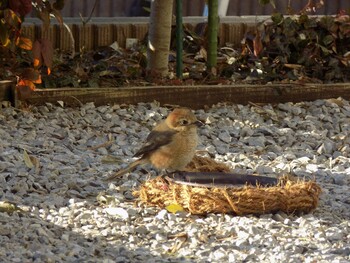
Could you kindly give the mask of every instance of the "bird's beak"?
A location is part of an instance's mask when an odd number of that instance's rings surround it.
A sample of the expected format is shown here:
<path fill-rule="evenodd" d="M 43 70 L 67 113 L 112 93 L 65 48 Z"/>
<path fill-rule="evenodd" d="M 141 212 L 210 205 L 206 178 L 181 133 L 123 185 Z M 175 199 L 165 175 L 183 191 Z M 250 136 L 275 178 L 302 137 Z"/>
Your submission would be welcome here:
<path fill-rule="evenodd" d="M 194 123 L 197 127 L 200 127 L 206 125 L 202 122 L 198 120 Z"/>

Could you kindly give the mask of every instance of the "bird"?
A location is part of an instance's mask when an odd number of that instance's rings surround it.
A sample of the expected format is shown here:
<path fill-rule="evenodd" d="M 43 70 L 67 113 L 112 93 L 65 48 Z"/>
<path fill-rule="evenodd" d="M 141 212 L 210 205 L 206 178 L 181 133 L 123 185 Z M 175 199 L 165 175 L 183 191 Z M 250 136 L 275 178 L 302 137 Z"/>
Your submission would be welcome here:
<path fill-rule="evenodd" d="M 167 118 L 154 127 L 147 137 L 143 146 L 135 153 L 133 157 L 140 157 L 131 163 L 125 168 L 106 178 L 106 181 L 111 181 L 133 170 L 139 165 L 150 164 L 158 170 L 164 170 L 183 171 L 187 165 L 193 158 L 195 154 L 198 142 L 197 128 L 205 124 L 198 120 L 192 111 L 188 108 L 180 107 L 182 108 L 175 108 L 167 117 Z"/>

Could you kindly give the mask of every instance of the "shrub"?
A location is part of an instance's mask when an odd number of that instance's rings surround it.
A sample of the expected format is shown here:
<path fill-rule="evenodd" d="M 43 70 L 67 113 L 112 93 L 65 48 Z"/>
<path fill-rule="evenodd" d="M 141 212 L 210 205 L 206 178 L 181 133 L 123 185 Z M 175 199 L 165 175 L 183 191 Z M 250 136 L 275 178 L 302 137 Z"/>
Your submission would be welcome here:
<path fill-rule="evenodd" d="M 52 60 L 53 52 L 52 43 L 46 39 L 37 39 L 33 44 L 31 40 L 23 35 L 21 30 L 22 24 L 26 16 L 33 12 L 43 23 L 44 30 L 48 29 L 50 22 L 50 16 L 54 16 L 62 24 L 62 18 L 60 11 L 64 6 L 64 0 L 57 0 L 53 1 L 47 0 L 4 0 L 0 2 L 0 45 L 1 67 L 5 69 L 0 74 L 1 79 L 7 78 L 11 79 L 17 77 L 17 87 L 26 86 L 33 90 L 36 84 L 41 82 L 41 71 L 45 70 L 47 74 L 50 74 L 50 69 L 52 65 Z M 28 54 L 30 55 L 32 61 L 28 61 Z"/>

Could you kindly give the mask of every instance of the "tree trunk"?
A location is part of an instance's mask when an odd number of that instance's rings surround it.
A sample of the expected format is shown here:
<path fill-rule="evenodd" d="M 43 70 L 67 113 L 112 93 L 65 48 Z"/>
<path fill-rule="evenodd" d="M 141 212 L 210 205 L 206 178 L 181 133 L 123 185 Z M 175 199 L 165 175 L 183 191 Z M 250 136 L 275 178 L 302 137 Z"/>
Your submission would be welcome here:
<path fill-rule="evenodd" d="M 168 75 L 168 60 L 171 37 L 171 31 L 173 8 L 173 0 L 154 0 L 151 5 L 150 26 L 149 32 L 148 47 L 148 63 L 147 67 L 151 74 L 155 74 L 163 76 L 163 77 Z"/>

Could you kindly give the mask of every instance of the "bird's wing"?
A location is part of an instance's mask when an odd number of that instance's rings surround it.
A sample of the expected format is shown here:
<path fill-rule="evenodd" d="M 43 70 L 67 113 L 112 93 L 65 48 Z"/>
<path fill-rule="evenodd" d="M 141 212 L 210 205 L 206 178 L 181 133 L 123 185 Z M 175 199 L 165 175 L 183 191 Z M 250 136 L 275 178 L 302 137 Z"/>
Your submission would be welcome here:
<path fill-rule="evenodd" d="M 169 144 L 172 141 L 172 137 L 178 132 L 174 130 L 161 131 L 153 130 L 148 136 L 146 140 L 146 142 L 142 147 L 134 156 L 135 157 L 139 157 L 154 151 L 158 149 L 162 146 Z"/>

